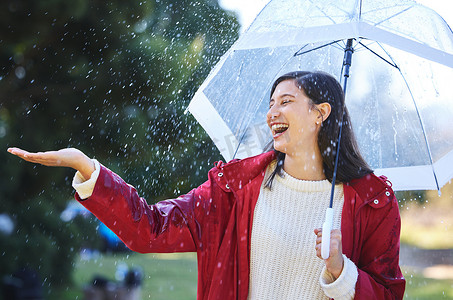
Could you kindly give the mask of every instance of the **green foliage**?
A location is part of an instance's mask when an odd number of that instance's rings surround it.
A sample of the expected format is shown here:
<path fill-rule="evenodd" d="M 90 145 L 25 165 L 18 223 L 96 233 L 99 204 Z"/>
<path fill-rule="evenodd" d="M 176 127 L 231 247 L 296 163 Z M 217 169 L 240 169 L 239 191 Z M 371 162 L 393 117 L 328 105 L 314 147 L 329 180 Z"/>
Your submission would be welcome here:
<path fill-rule="evenodd" d="M 70 184 L 73 174 L 71 170 L 50 169 L 20 161 L 6 152 L 7 147 L 18 146 L 31 151 L 51 150 L 70 146 L 78 148 L 118 173 L 127 181 L 135 186 L 151 203 L 187 191 L 205 181 L 207 171 L 220 156 L 210 140 L 193 118 L 183 113 L 194 93 L 214 64 L 236 39 L 239 26 L 235 16 L 221 10 L 216 1 L 161 0 L 139 1 L 39 0 L 33 1 L 8 0 L 0 2 L 0 157 L 0 174 L 0 213 L 6 213 L 14 219 L 17 231 L 10 236 L 1 236 L 3 246 L 1 276 L 22 264 L 37 267 L 49 281 L 64 282 L 70 269 L 60 261 L 72 262 L 74 252 L 87 236 L 79 232 L 84 225 L 74 222 L 65 224 L 58 218 L 72 192 Z"/>
<path fill-rule="evenodd" d="M 21 268 L 25 268 L 39 271 L 40 277 L 46 285 L 67 283 L 71 278 L 73 263 L 79 250 L 82 245 L 98 246 L 98 242 L 94 238 L 96 234 L 96 224 L 78 217 L 71 222 L 63 222 L 51 199 L 40 196 L 34 199 L 22 202 L 19 208 L 15 209 L 13 216 L 16 229 L 11 235 L 0 234 L 0 242 L 2 246 L 2 253 L 0 260 L 2 274 L 11 274 Z"/>
<path fill-rule="evenodd" d="M 415 202 L 421 204 L 425 202 L 426 200 L 426 191 L 422 190 L 415 190 L 411 191 L 399 191 L 395 192 L 395 194 L 400 204 L 401 202 L 401 207 L 410 203 Z"/>

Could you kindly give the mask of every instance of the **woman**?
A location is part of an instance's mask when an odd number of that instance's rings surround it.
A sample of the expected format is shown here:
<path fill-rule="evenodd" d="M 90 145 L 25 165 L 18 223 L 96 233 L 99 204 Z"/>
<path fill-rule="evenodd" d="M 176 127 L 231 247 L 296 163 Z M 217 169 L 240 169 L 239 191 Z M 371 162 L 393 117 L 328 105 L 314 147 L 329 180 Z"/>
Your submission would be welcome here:
<path fill-rule="evenodd" d="M 291 72 L 277 79 L 272 88 L 267 121 L 273 136 L 273 151 L 242 160 L 236 160 L 225 164 L 220 162 L 208 173 L 208 181 L 177 199 L 163 201 L 150 206 L 139 197 L 135 189 L 109 170 L 76 149 L 65 149 L 55 152 L 31 153 L 15 148 L 7 150 L 26 160 L 51 166 L 66 166 L 78 170 L 73 182 L 78 200 L 117 234 L 130 249 L 139 252 L 171 252 L 196 251 L 198 260 L 198 299 L 381 299 L 403 299 L 405 282 L 398 265 L 400 222 L 398 205 L 390 184 L 385 178 L 375 176 L 360 155 L 352 131 L 347 110 L 345 110 L 340 155 L 334 201 L 334 228 L 331 233 L 330 256 L 325 260 L 320 259 L 322 234 L 320 229 L 329 200 L 335 153 L 335 147 L 344 100 L 342 88 L 332 76 L 318 72 Z"/>

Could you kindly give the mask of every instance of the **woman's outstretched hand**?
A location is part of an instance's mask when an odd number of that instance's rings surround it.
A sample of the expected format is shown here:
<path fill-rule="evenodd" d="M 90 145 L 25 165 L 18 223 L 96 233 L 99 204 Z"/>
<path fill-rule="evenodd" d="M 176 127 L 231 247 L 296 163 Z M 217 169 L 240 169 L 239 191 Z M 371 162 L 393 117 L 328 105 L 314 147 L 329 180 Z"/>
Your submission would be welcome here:
<path fill-rule="evenodd" d="M 73 148 L 69 148 L 63 149 L 56 151 L 52 151 L 32 153 L 18 148 L 8 148 L 8 152 L 21 158 L 27 161 L 34 163 L 38 163 L 46 166 L 50 166 L 69 167 L 79 171 L 85 179 L 89 179 L 95 168 L 93 161 L 81 151 L 77 149 Z"/>

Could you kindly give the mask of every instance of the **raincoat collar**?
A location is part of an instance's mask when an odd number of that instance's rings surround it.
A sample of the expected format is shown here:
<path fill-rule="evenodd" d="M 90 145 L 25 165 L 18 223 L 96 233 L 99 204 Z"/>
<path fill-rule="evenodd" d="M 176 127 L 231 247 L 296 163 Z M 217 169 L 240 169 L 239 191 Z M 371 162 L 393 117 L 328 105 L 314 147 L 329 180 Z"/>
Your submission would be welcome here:
<path fill-rule="evenodd" d="M 233 191 L 237 191 L 241 189 L 253 179 L 259 176 L 264 176 L 267 167 L 276 157 L 274 151 L 270 151 L 256 156 L 246 158 L 241 160 L 233 160 L 226 164 L 219 162 L 216 163 L 217 170 L 217 178 L 224 177 L 228 185 L 228 188 Z"/>
<path fill-rule="evenodd" d="M 355 201 L 361 201 L 358 203 L 358 209 L 361 204 L 368 204 L 375 208 L 380 208 L 388 204 L 391 200 L 394 195 L 391 182 L 384 176 L 377 176 L 372 173 L 360 178 L 351 180 L 351 181 L 345 184 L 345 193 L 348 193 L 351 188 L 358 197 L 355 197 Z"/>
<path fill-rule="evenodd" d="M 226 164 L 220 161 L 215 163 L 216 167 L 215 171 L 218 179 L 223 178 L 228 185 L 228 190 L 237 191 L 241 189 L 253 179 L 259 176 L 264 176 L 267 167 L 272 161 L 276 159 L 276 155 L 274 151 L 269 152 L 239 160 L 235 159 Z M 344 188 L 357 195 L 361 204 L 369 204 L 376 208 L 381 207 L 390 202 L 389 193 L 394 193 L 391 189 L 392 185 L 385 176 L 378 177 L 372 173 L 360 178 L 354 179 L 344 184 Z M 380 201 L 375 201 L 377 199 Z"/>

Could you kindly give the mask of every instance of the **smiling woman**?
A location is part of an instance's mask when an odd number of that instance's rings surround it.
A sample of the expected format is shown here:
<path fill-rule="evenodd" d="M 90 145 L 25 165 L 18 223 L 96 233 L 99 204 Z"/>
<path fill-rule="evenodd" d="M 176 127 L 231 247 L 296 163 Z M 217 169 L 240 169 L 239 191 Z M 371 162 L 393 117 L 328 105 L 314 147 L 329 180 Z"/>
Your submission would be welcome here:
<path fill-rule="evenodd" d="M 405 283 L 398 264 L 400 221 L 397 201 L 386 178 L 375 176 L 358 152 L 347 111 L 344 111 L 342 144 L 337 184 L 333 198 L 334 219 L 328 259 L 321 259 L 322 234 L 320 228 L 324 212 L 329 202 L 336 143 L 344 102 L 341 86 L 331 75 L 318 72 L 291 72 L 277 79 L 272 88 L 267 122 L 273 135 L 273 150 L 257 156 L 225 163 L 220 162 L 209 172 L 208 181 L 180 197 L 150 205 L 138 195 L 137 190 L 97 161 L 93 160 L 77 149 L 32 153 L 16 148 L 9 148 L 9 152 L 25 160 L 50 166 L 66 166 L 77 170 L 73 183 L 76 199 L 119 236 L 131 250 L 142 253 L 157 252 L 197 252 L 198 264 L 197 299 L 402 299 Z"/>
<path fill-rule="evenodd" d="M 362 158 L 355 139 L 347 109 L 344 105 L 344 96 L 342 87 L 331 75 L 321 72 L 293 72 L 281 76 L 274 83 L 271 90 L 270 108 L 267 115 L 267 121 L 273 132 L 274 140 L 270 147 L 276 150 L 279 163 L 267 183 L 270 188 L 274 175 L 281 172 L 285 156 L 287 160 L 285 170 L 290 169 L 295 177 L 310 180 L 307 176 L 316 170 L 318 180 L 326 178 L 332 181 L 335 162 L 336 146 L 341 115 L 344 107 L 343 126 L 337 182 L 348 182 L 355 178 L 360 178 L 372 172 L 366 161 Z M 289 130 L 289 124 L 280 125 L 282 119 L 289 118 L 293 120 L 292 131 Z M 304 168 L 291 167 L 293 160 L 300 160 L 293 165 L 300 165 L 302 161 Z M 287 128 L 283 133 L 282 128 Z"/>

